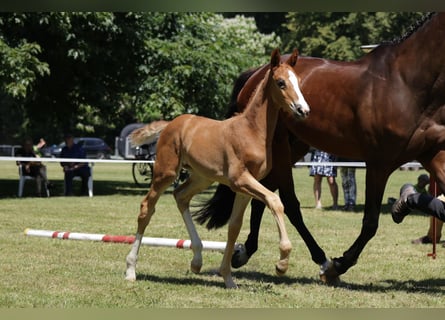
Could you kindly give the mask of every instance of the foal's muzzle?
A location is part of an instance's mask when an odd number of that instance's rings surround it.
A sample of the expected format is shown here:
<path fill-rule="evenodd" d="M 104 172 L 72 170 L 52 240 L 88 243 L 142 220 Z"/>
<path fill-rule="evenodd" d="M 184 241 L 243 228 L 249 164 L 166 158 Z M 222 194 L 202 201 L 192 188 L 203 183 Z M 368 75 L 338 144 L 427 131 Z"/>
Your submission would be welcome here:
<path fill-rule="evenodd" d="M 295 104 L 296 103 L 292 103 L 291 106 L 291 108 L 296 116 L 304 119 L 305 118 L 309 116 L 310 110 L 308 106 L 307 105 L 305 106 L 299 103 Z"/>

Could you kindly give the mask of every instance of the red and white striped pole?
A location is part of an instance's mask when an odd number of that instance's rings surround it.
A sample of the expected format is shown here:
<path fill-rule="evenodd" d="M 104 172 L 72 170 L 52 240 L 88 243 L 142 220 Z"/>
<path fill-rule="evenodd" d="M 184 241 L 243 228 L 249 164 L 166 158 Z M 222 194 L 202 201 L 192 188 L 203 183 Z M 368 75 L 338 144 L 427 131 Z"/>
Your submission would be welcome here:
<path fill-rule="evenodd" d="M 114 235 L 98 234 L 82 233 L 58 231 L 40 230 L 26 228 L 24 232 L 25 236 L 32 236 L 58 239 L 73 240 L 85 240 L 106 242 L 131 244 L 135 241 L 135 236 Z M 143 237 L 141 244 L 143 245 L 159 247 L 170 247 L 184 249 L 191 249 L 191 240 L 161 238 Z M 224 252 L 226 246 L 226 242 L 208 241 L 202 241 L 203 250 L 216 251 Z"/>

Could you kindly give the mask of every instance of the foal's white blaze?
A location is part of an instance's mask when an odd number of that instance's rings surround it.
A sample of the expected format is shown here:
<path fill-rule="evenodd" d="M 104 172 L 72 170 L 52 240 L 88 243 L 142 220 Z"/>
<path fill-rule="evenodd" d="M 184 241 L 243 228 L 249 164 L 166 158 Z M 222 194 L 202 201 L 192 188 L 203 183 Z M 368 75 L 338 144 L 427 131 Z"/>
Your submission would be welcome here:
<path fill-rule="evenodd" d="M 303 95 L 299 87 L 299 83 L 297 78 L 295 74 L 290 70 L 288 70 L 289 78 L 290 81 L 294 88 L 294 90 L 297 94 L 298 98 L 298 103 L 296 104 L 299 104 L 305 113 L 306 113 L 310 112 L 310 108 Z"/>

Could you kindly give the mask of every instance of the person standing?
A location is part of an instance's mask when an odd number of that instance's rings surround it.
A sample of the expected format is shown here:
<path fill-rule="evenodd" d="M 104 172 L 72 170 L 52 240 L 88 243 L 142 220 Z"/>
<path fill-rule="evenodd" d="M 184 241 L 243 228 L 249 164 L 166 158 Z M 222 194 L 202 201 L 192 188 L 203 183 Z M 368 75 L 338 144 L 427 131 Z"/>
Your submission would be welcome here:
<path fill-rule="evenodd" d="M 337 168 L 332 165 L 328 165 L 312 165 L 310 168 L 310 176 L 314 177 L 313 189 L 315 200 L 315 208 L 320 209 L 322 208 L 321 196 L 322 190 L 322 178 L 326 177 L 329 187 L 333 202 L 331 209 L 336 210 L 338 209 L 338 186 L 336 180 L 337 172 Z M 311 162 L 320 162 L 318 163 L 334 162 L 337 157 L 326 152 L 317 149 L 313 151 L 311 158 Z"/>
<path fill-rule="evenodd" d="M 356 171 L 355 167 L 351 167 L 341 166 L 340 169 L 340 173 L 342 181 L 342 186 L 344 197 L 344 207 L 342 207 L 342 211 L 354 211 L 356 203 L 357 193 L 356 189 L 357 191 L 355 172 Z M 343 158 L 339 158 L 338 161 L 341 162 L 350 162 L 350 159 Z"/>

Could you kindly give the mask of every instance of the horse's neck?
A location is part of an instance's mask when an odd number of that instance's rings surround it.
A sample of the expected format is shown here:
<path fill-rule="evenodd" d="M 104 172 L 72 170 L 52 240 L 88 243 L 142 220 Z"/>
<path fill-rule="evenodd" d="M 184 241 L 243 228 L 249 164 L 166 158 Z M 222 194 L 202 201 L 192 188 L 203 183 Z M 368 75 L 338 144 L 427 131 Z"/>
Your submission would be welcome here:
<path fill-rule="evenodd" d="M 426 86 L 433 86 L 437 79 L 445 76 L 445 55 L 441 53 L 445 52 L 445 41 L 442 40 L 445 38 L 445 13 L 439 13 L 434 15 L 407 38 L 395 47 L 395 57 L 397 65 L 403 66 L 402 75 L 408 83 L 417 87 L 420 83 Z"/>
<path fill-rule="evenodd" d="M 256 131 L 257 136 L 266 140 L 266 146 L 271 145 L 279 113 L 279 107 L 274 105 L 273 97 L 269 91 L 273 89 L 270 87 L 272 79 L 268 72 L 254 93 L 246 107 L 246 108 L 242 115 L 248 123 L 248 126 Z"/>

